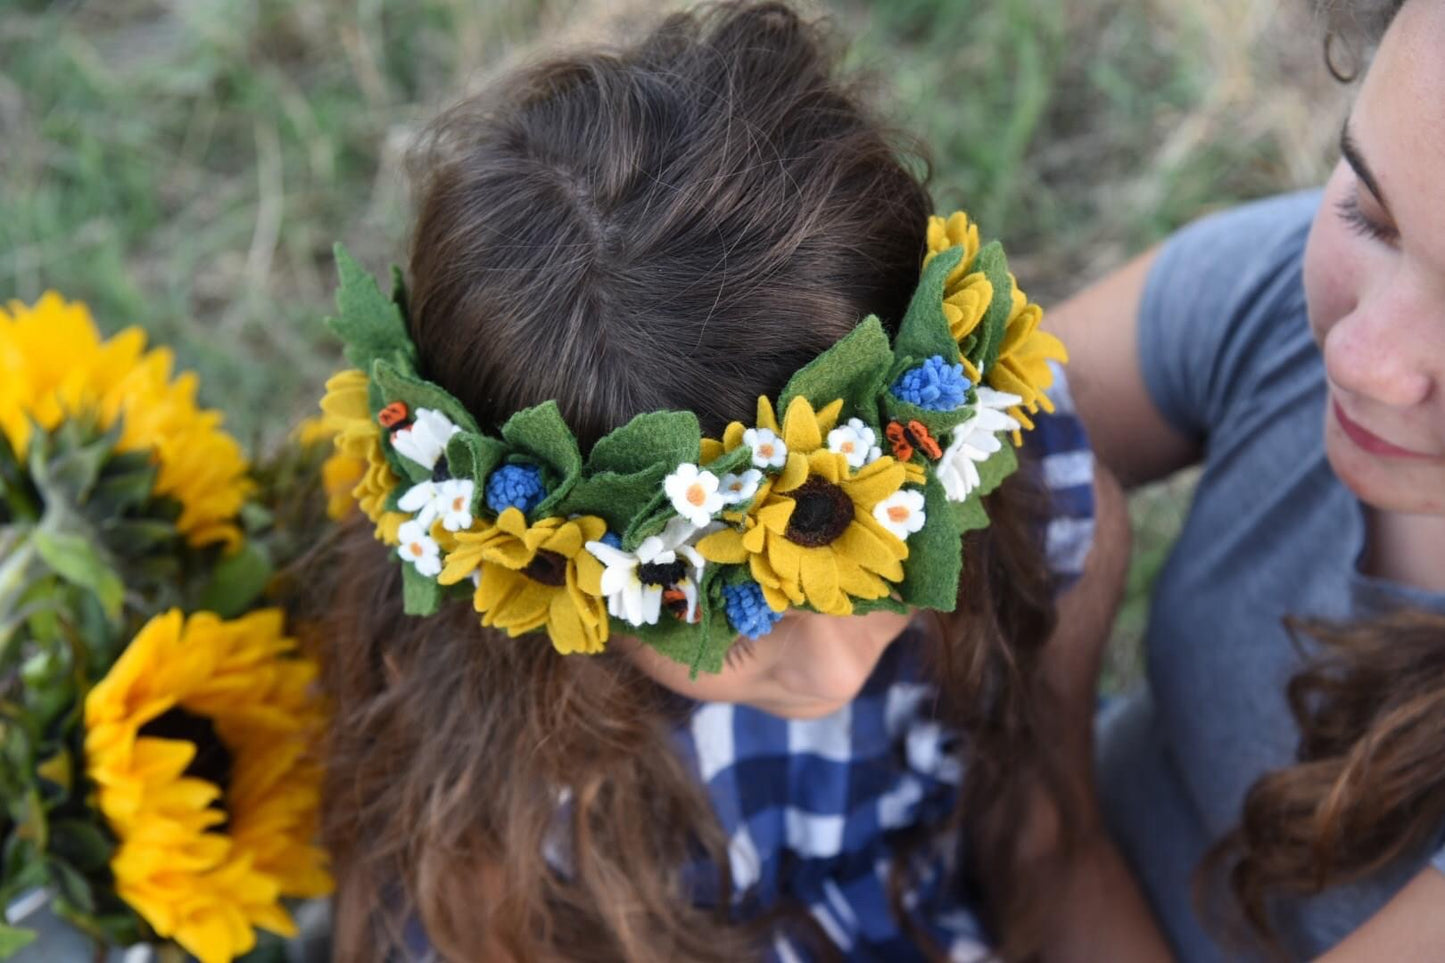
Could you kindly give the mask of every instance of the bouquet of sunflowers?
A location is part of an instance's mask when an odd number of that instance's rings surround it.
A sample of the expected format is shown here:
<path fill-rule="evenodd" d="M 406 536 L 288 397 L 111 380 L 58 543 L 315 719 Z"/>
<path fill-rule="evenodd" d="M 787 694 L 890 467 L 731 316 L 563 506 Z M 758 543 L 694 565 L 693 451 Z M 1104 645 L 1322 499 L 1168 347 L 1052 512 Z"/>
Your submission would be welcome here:
<path fill-rule="evenodd" d="M 85 307 L 49 293 L 32 307 L 15 302 L 0 312 L 0 908 L 0 959 L 34 942 L 22 906 L 40 904 L 104 948 L 154 943 L 158 956 L 224 963 L 257 947 L 257 929 L 287 937 L 295 928 L 284 901 L 325 895 L 331 886 L 325 855 L 316 844 L 321 773 L 313 752 L 325 715 L 315 696 L 316 664 L 304 655 L 280 607 L 263 607 L 278 570 L 310 537 L 268 492 L 293 500 L 307 449 L 295 446 L 263 469 L 253 468 L 217 413 L 198 407 L 194 375 L 173 376 L 169 351 L 146 348 L 144 333 L 133 328 L 102 341 Z"/>

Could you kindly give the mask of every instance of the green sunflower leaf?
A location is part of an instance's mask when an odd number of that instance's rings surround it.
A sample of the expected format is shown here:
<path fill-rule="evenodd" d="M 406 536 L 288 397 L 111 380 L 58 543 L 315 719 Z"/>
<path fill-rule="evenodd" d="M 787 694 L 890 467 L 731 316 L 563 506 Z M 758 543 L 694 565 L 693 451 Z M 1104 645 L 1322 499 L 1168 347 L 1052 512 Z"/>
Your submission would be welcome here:
<path fill-rule="evenodd" d="M 403 316 L 395 301 L 383 295 L 375 280 L 340 244 L 334 246 L 339 282 L 336 298 L 338 316 L 326 319 L 326 325 L 345 342 L 345 356 L 352 365 L 368 372 L 377 359 L 401 359 L 415 366 L 416 360 L 415 349 L 408 336 Z"/>
<path fill-rule="evenodd" d="M 1011 313 L 1013 285 L 1009 274 L 1007 260 L 1001 244 L 995 240 L 980 251 L 975 264 L 975 270 L 983 272 L 993 287 L 993 297 L 983 319 L 975 330 L 969 357 L 979 371 L 986 373 L 997 360 L 1006 331 L 1008 318 Z"/>
<path fill-rule="evenodd" d="M 8 958 L 35 941 L 37 937 L 36 931 L 10 926 L 0 921 L 0 959 Z"/>
<path fill-rule="evenodd" d="M 548 478 L 548 496 L 530 513 L 537 518 L 548 517 L 566 497 L 580 476 L 582 461 L 576 440 L 554 401 L 548 402 L 514 413 L 502 427 L 502 436 L 512 450 L 541 465 Z"/>
<path fill-rule="evenodd" d="M 404 612 L 409 615 L 420 616 L 428 616 L 434 614 L 439 608 L 443 593 L 443 588 L 434 578 L 423 575 L 413 565 L 403 562 L 403 594 Z"/>
<path fill-rule="evenodd" d="M 31 542 L 44 562 L 65 580 L 94 594 L 101 603 L 108 618 L 113 620 L 119 617 L 124 597 L 124 583 L 99 546 L 81 535 L 51 529 L 43 525 L 32 533 Z"/>
<path fill-rule="evenodd" d="M 904 561 L 904 578 L 899 590 L 900 597 L 911 606 L 926 607 L 948 612 L 955 609 L 962 562 L 962 529 L 941 484 L 935 475 L 929 474 L 924 490 L 926 523 L 920 531 L 911 534 L 908 538 L 909 557 Z"/>
<path fill-rule="evenodd" d="M 876 315 L 870 315 L 848 334 L 792 376 L 779 397 L 777 411 L 783 414 L 795 396 L 805 397 L 815 409 L 820 409 L 840 398 L 844 400 L 844 420 L 851 416 L 860 417 L 874 427 L 878 424 L 877 397 L 882 392 L 894 360 L 888 337 Z"/>
<path fill-rule="evenodd" d="M 213 612 L 225 619 L 237 618 L 249 609 L 262 593 L 273 572 L 273 567 L 265 547 L 254 541 L 247 541 L 234 553 L 221 559 L 214 568 L 210 578 L 200 594 L 199 607 Z"/>
<path fill-rule="evenodd" d="M 943 311 L 943 300 L 947 275 L 962 259 L 965 253 L 962 246 L 955 246 L 937 254 L 923 271 L 913 297 L 901 323 L 893 347 L 896 355 L 923 360 L 938 354 L 951 364 L 959 359 L 959 351 Z"/>
<path fill-rule="evenodd" d="M 698 463 L 700 456 L 701 430 L 695 413 L 680 411 L 665 411 L 640 414 L 597 441 L 587 459 L 588 474 L 610 472 L 622 475 L 632 475 L 661 464 L 669 472 L 681 463 Z"/>

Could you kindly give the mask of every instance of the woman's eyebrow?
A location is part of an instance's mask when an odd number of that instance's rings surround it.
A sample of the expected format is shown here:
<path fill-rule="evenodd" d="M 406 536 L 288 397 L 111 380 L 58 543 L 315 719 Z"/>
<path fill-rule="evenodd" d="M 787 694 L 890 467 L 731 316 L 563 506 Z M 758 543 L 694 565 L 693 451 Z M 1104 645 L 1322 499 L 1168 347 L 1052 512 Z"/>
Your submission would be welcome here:
<path fill-rule="evenodd" d="M 1370 167 L 1363 157 L 1353 136 L 1347 119 L 1341 131 L 1340 144 L 1341 153 L 1359 178 L 1380 202 L 1388 213 L 1389 204 Z"/>

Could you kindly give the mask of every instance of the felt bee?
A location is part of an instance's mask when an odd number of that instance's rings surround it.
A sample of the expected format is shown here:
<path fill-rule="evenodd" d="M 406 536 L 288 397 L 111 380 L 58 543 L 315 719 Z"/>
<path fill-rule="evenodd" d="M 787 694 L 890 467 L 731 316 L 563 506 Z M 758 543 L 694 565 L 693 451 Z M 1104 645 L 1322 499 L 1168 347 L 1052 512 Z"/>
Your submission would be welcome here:
<path fill-rule="evenodd" d="M 377 415 L 377 419 L 381 426 L 388 429 L 400 429 L 405 428 L 410 420 L 410 413 L 406 404 L 400 401 L 394 401 L 383 408 Z"/>
<path fill-rule="evenodd" d="M 912 459 L 916 450 L 920 451 L 932 461 L 941 458 L 942 450 L 939 444 L 932 436 L 925 425 L 916 420 L 910 420 L 906 426 L 898 421 L 890 422 L 885 429 L 885 434 L 891 444 L 894 457 L 901 462 L 906 462 Z"/>

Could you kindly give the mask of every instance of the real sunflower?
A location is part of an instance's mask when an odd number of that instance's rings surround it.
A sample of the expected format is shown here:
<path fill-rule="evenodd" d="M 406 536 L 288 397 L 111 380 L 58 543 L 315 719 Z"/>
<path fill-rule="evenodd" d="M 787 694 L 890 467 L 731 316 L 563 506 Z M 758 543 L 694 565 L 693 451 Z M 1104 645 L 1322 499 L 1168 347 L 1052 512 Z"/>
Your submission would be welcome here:
<path fill-rule="evenodd" d="M 908 557 L 907 545 L 874 518 L 874 508 L 915 476 L 905 464 L 883 455 L 853 473 L 844 454 L 824 448 L 826 435 L 836 426 L 841 401 L 816 412 L 806 398 L 796 396 L 790 404 L 779 429 L 767 398 L 759 399 L 758 423 L 780 433 L 788 453 L 782 472 L 764 482 L 750 512 L 735 518 L 737 525 L 706 536 L 696 548 L 709 561 L 724 564 L 747 563 L 769 606 L 776 612 L 804 603 L 825 614 L 852 614 L 855 599 L 878 599 L 891 593 L 890 583 L 903 579 L 902 561 Z M 718 448 L 732 451 L 742 439 L 737 423 L 728 427 Z"/>
<path fill-rule="evenodd" d="M 283 615 L 277 610 L 262 610 L 229 622 L 203 611 L 186 618 L 177 609 L 148 621 L 102 680 L 88 694 L 85 704 L 85 762 L 98 807 L 119 841 L 111 862 L 117 893 L 162 937 L 170 938 L 205 963 L 225 963 L 253 948 L 255 926 L 289 937 L 296 929 L 280 898 L 324 896 L 332 887 L 323 852 L 315 844 L 319 821 L 321 770 L 309 753 L 324 724 L 324 713 L 312 695 L 316 664 L 295 655 L 295 642 L 283 634 Z"/>
<path fill-rule="evenodd" d="M 583 548 L 587 542 L 600 540 L 606 532 L 606 522 L 594 516 L 541 519 L 529 527 L 521 510 L 514 507 L 505 509 L 493 524 L 478 531 L 457 533 L 438 581 L 450 585 L 478 573 L 473 607 L 483 616 L 481 624 L 504 629 L 513 637 L 545 627 L 554 646 L 561 654 L 602 652 L 608 637 L 608 605 L 600 590 L 604 565 Z"/>
<path fill-rule="evenodd" d="M 0 312 L 0 426 L 17 452 L 25 453 L 34 423 L 49 431 L 71 416 L 93 416 L 103 430 L 120 423 L 119 451 L 150 451 L 157 467 L 155 493 L 175 500 L 182 508 L 175 527 L 193 547 L 221 542 L 233 547 L 242 539 L 235 517 L 252 488 L 243 449 L 221 426 L 222 414 L 196 405 L 197 379 L 191 372 L 172 377 L 173 355 L 164 348 L 145 351 L 145 332 L 133 326 L 103 341 L 85 305 L 48 291 L 32 307 L 15 300 Z"/>
<path fill-rule="evenodd" d="M 400 481 L 386 460 L 382 447 L 381 427 L 371 415 L 367 375 L 360 370 L 350 369 L 336 374 L 327 381 L 325 394 L 320 403 L 323 415 L 306 433 L 313 436 L 331 436 L 337 451 L 323 463 L 322 480 L 329 497 L 328 511 L 334 519 L 344 518 L 353 503 L 357 505 L 376 526 L 376 537 L 389 545 L 399 545 L 399 527 L 411 517 L 405 513 L 386 510 L 386 501 Z"/>
<path fill-rule="evenodd" d="M 1065 347 L 1057 337 L 1039 328 L 1043 315 L 1041 306 L 1029 302 L 1026 295 L 1020 290 L 1014 277 L 1010 275 L 1012 305 L 999 355 L 986 374 L 986 382 L 996 390 L 1020 396 L 1022 401 L 1007 411 L 1027 430 L 1035 426 L 1028 415 L 1041 410 L 1054 412 L 1054 405 L 1045 392 L 1055 379 L 1048 361 L 1067 362 L 1068 356 Z M 1015 444 L 1021 443 L 1021 433 L 1014 431 Z"/>

